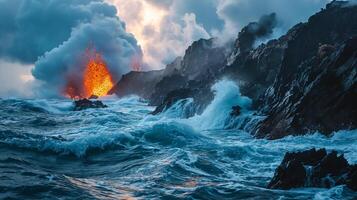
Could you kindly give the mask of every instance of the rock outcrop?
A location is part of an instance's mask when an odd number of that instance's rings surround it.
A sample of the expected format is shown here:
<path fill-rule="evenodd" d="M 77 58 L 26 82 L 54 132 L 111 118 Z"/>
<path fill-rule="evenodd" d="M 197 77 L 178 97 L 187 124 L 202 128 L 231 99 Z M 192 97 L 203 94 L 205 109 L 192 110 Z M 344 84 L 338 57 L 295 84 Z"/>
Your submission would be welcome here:
<path fill-rule="evenodd" d="M 329 153 L 324 149 L 317 150 L 315 149 L 310 150 L 293 153 L 286 153 L 282 162 L 276 170 L 274 176 L 267 187 L 271 189 L 289 189 L 301 187 L 315 187 L 330 188 L 339 185 L 346 185 L 351 189 L 357 191 L 357 165 L 350 165 L 344 157 L 343 155 L 339 155 L 335 150 Z"/>
<path fill-rule="evenodd" d="M 105 108 L 108 106 L 106 105 L 102 102 L 98 100 L 94 101 L 93 101 L 86 99 L 81 99 L 79 100 L 74 101 L 74 109 L 72 110 L 77 111 L 79 111 L 92 108 Z"/>
<path fill-rule="evenodd" d="M 243 36 L 247 28 L 243 28 L 238 38 L 234 49 L 228 60 L 228 65 L 224 70 L 224 75 L 236 80 L 240 87 L 242 94 L 249 97 L 253 100 L 253 108 L 263 115 L 268 117 L 264 120 L 259 122 L 251 133 L 259 138 L 263 137 L 271 139 L 275 139 L 290 135 L 297 135 L 317 131 L 327 134 L 343 129 L 352 129 L 357 127 L 356 104 L 352 103 L 356 101 L 356 57 L 354 39 L 357 34 L 357 6 L 347 6 L 346 2 L 334 1 L 326 6 L 322 11 L 310 17 L 309 22 L 297 24 L 285 35 L 276 40 L 272 40 L 254 49 L 246 47 Z"/>
<path fill-rule="evenodd" d="M 138 95 L 144 98 L 149 98 L 157 83 L 161 80 L 164 73 L 164 70 L 157 70 L 159 71 L 155 71 L 141 72 L 133 71 L 123 76 L 121 79 L 109 93 L 109 94 L 113 94 L 114 93 L 120 97 L 126 96 L 129 95 Z"/>
<path fill-rule="evenodd" d="M 268 90 L 266 105 L 268 117 L 258 125 L 257 136 L 261 137 L 278 138 L 288 135 L 296 135 L 316 131 L 326 134 L 343 129 L 352 129 L 357 127 L 357 37 L 353 37 L 338 47 L 332 52 L 326 53 L 322 56 L 318 54 L 319 50 L 316 51 L 316 55 L 300 64 L 296 72 L 292 81 L 283 82 L 286 84 L 276 84 Z M 282 87 L 287 87 L 281 94 Z"/>

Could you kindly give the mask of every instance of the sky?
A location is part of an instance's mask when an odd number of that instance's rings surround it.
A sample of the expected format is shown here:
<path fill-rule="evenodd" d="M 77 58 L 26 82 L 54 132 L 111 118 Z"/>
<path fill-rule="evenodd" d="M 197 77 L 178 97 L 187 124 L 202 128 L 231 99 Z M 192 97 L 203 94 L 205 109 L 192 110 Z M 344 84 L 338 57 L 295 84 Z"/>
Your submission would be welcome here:
<path fill-rule="evenodd" d="M 80 76 L 83 71 L 84 54 L 87 50 L 100 52 L 106 62 L 115 80 L 132 69 L 134 64 L 140 63 L 141 70 L 159 69 L 163 68 L 177 57 L 184 55 L 185 50 L 193 41 L 204 38 L 218 37 L 222 45 L 235 39 L 240 29 L 250 22 L 256 21 L 263 15 L 275 12 L 277 16 L 278 24 L 273 36 L 277 37 L 285 32 L 296 23 L 306 21 L 309 16 L 323 8 L 329 0 L 296 0 L 292 1 L 282 0 L 0 0 L 0 96 L 59 96 L 69 77 Z"/>

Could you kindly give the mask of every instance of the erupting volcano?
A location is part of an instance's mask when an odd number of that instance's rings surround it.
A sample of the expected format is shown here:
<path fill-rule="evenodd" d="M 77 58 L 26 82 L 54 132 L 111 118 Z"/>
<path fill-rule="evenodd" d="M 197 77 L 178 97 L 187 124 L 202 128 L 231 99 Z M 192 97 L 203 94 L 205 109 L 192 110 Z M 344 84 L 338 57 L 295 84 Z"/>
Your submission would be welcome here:
<path fill-rule="evenodd" d="M 98 96 L 98 97 L 107 95 L 108 91 L 112 88 L 114 84 L 110 73 L 105 63 L 101 57 L 101 55 L 97 53 L 95 53 L 93 57 L 90 57 L 87 66 L 85 70 L 83 79 L 84 91 L 86 97 L 92 96 L 93 95 Z"/>
<path fill-rule="evenodd" d="M 72 98 L 88 98 L 92 96 L 100 97 L 107 95 L 108 91 L 113 87 L 114 83 L 111 75 L 104 60 L 103 60 L 101 55 L 95 51 L 95 50 L 91 52 L 87 49 L 86 57 L 87 61 L 86 62 L 86 66 L 84 70 L 82 80 L 79 85 L 74 82 L 72 77 L 69 81 L 66 88 L 66 95 Z"/>

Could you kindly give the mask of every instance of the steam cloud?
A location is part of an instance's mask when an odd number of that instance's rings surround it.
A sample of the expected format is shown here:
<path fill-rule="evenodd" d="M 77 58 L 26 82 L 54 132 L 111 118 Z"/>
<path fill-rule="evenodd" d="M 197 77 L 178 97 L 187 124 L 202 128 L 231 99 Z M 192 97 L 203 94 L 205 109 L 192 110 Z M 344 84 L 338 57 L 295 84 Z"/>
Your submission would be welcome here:
<path fill-rule="evenodd" d="M 250 50 L 253 46 L 255 41 L 263 38 L 268 37 L 273 33 L 273 29 L 274 29 L 277 23 L 276 15 L 277 14 L 273 13 L 269 15 L 264 15 L 260 18 L 258 22 L 253 22 L 247 25 L 239 34 L 239 46 L 241 51 L 243 51 Z"/>
<path fill-rule="evenodd" d="M 115 7 L 101 0 L 0 0 L 0 59 L 27 64 L 35 64 L 32 74 L 41 84 L 40 92 L 45 95 L 56 96 L 60 96 L 67 81 L 68 76 L 75 76 L 80 77 L 83 69 L 86 49 L 93 46 L 102 56 L 106 62 L 110 71 L 116 80 L 124 73 L 130 71 L 132 62 L 140 60 L 142 55 L 141 49 L 138 45 L 134 36 L 126 32 L 125 25 L 117 16 Z"/>
<path fill-rule="evenodd" d="M 186 47 L 199 37 L 203 38 L 218 37 L 223 44 L 236 38 L 239 31 L 250 22 L 258 21 L 261 16 L 271 13 L 276 13 L 277 21 L 272 36 L 277 37 L 281 35 L 291 27 L 297 23 L 308 20 L 306 19 L 324 6 L 331 0 L 295 0 L 293 1 L 281 0 L 177 0 L 106 0 L 115 4 L 119 11 L 119 16 L 127 22 L 129 31 L 133 32 L 143 47 L 145 61 L 149 63 L 149 66 L 156 68 L 161 68 L 178 56 L 182 56 Z M 151 20 L 145 14 L 149 8 L 156 15 L 163 12 L 160 24 L 146 23 Z M 137 12 L 133 13 L 127 8 L 136 8 Z M 145 4 L 149 4 L 156 9 L 150 8 Z M 189 16 L 190 23 L 186 23 Z M 192 34 L 187 34 L 187 29 Z"/>

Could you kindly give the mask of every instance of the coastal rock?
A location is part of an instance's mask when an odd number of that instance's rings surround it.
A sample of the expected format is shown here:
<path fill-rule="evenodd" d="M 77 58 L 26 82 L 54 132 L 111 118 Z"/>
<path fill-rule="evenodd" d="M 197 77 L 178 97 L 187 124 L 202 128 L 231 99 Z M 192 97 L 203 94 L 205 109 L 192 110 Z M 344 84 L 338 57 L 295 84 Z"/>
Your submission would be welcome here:
<path fill-rule="evenodd" d="M 166 97 L 162 103 L 158 106 L 156 108 L 151 114 L 155 115 L 160 113 L 164 111 L 166 109 L 170 107 L 176 102 L 181 99 L 185 99 L 191 97 L 192 95 L 192 90 L 188 89 L 176 89 L 178 90 L 171 91 Z"/>
<path fill-rule="evenodd" d="M 261 138 L 277 139 L 289 135 L 298 135 L 318 131 L 327 135 L 342 129 L 353 129 L 357 127 L 357 107 L 356 103 L 357 99 L 357 37 L 357 6 L 341 6 L 337 1 L 327 5 L 327 8 L 312 16 L 307 23 L 297 25 L 285 36 L 287 39 L 282 60 L 276 74 L 274 81 L 259 98 L 258 110 L 268 118 L 258 124 L 252 132 L 256 137 Z"/>
<path fill-rule="evenodd" d="M 129 95 L 137 95 L 143 98 L 144 98 L 148 99 L 151 95 L 154 88 L 158 82 L 162 79 L 164 72 L 164 70 L 156 70 L 158 71 L 139 72 L 135 71 L 129 72 L 130 73 L 124 75 L 118 83 L 113 87 L 109 93 L 110 94 L 115 94 L 120 97 L 126 96 Z"/>
<path fill-rule="evenodd" d="M 86 99 L 80 99 L 82 100 L 78 100 L 74 101 L 74 111 L 79 111 L 91 108 L 105 108 L 108 106 L 106 105 L 102 102 L 98 100 L 97 101 L 93 101 Z"/>
<path fill-rule="evenodd" d="M 327 153 L 325 149 L 316 150 L 315 148 L 310 150 L 293 153 L 286 153 L 283 160 L 276 170 L 274 176 L 267 187 L 271 189 L 289 189 L 301 187 L 317 187 L 330 188 L 339 185 L 347 185 L 351 190 L 356 190 L 356 165 L 349 165 L 343 155 L 338 155 L 336 151 L 334 151 Z"/>
<path fill-rule="evenodd" d="M 180 60 L 176 59 L 172 64 L 168 65 L 166 71 L 172 71 L 172 68 L 176 69 L 164 77 L 157 83 L 153 92 L 150 98 L 150 105 L 160 106 L 169 93 L 172 91 L 184 88 L 189 88 L 198 91 L 195 95 L 190 97 L 195 98 L 197 103 L 203 107 L 206 103 L 203 96 L 207 96 L 199 91 L 206 91 L 210 94 L 210 87 L 217 79 L 220 70 L 225 66 L 226 48 L 218 45 L 217 43 L 217 39 L 213 38 L 211 39 L 201 39 L 193 43 L 186 51 L 184 57 Z"/>
<path fill-rule="evenodd" d="M 323 58 L 317 55 L 306 61 L 300 65 L 298 70 L 294 75 L 294 81 L 283 82 L 286 84 L 274 85 L 267 94 L 267 105 L 266 105 L 268 116 L 259 126 L 256 136 L 261 137 L 267 137 L 271 139 L 279 138 L 288 135 L 296 135 L 313 131 L 318 131 L 324 134 L 328 134 L 343 129 L 352 129 L 357 127 L 357 37 L 353 37 L 340 46 L 333 52 Z M 280 93 L 282 87 L 286 87 L 285 92 Z"/>

